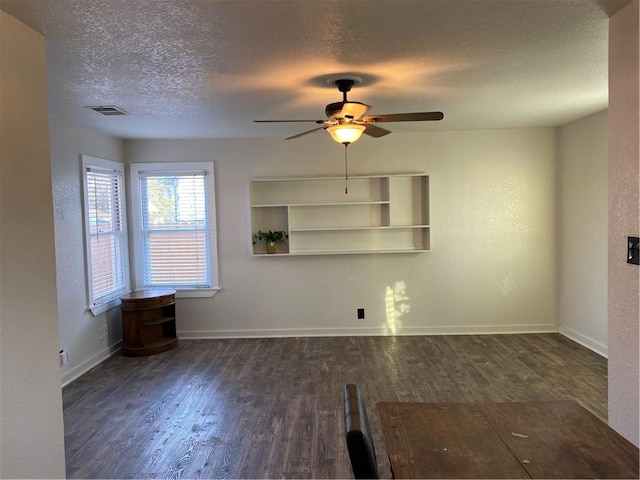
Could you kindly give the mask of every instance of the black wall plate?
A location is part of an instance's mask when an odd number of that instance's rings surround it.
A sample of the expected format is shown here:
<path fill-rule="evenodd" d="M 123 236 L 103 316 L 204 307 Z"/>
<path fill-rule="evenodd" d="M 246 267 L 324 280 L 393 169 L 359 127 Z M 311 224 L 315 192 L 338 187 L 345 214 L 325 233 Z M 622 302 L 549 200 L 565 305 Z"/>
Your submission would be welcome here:
<path fill-rule="evenodd" d="M 628 244 L 627 263 L 638 265 L 640 265 L 640 237 L 628 237 Z"/>

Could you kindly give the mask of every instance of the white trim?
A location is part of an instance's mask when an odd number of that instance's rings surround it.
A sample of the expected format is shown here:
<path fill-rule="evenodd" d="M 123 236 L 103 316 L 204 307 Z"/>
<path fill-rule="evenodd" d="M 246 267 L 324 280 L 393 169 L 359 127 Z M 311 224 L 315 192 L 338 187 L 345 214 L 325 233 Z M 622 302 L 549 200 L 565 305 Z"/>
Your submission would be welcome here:
<path fill-rule="evenodd" d="M 587 348 L 604 357 L 604 358 L 608 358 L 608 347 L 600 342 L 597 341 L 569 327 L 563 326 L 561 325 L 559 328 L 559 333 L 566 337 Z"/>
<path fill-rule="evenodd" d="M 316 180 L 344 180 L 344 175 L 315 175 L 313 176 L 300 176 L 286 177 L 276 176 L 272 177 L 268 176 L 253 177 L 250 181 L 278 182 Z M 397 177 L 420 176 L 424 176 L 428 174 L 424 172 L 394 172 L 396 173 L 376 174 L 349 174 L 349 179 L 367 179 L 385 177 Z"/>
<path fill-rule="evenodd" d="M 89 310 L 93 316 L 96 316 L 121 305 L 121 302 L 119 298 L 115 298 L 111 300 L 102 304 L 93 306 L 89 308 Z M 129 274 L 129 270 L 127 268 L 127 274 Z M 123 294 L 128 293 L 124 292 Z"/>
<path fill-rule="evenodd" d="M 114 344 L 97 352 L 97 353 L 76 366 L 63 373 L 61 381 L 62 381 L 62 387 L 66 386 L 90 370 L 121 350 L 122 341 L 119 341 Z"/>
<path fill-rule="evenodd" d="M 367 327 L 363 328 L 309 329 L 236 330 L 178 331 L 178 338 L 186 340 L 247 338 L 317 337 L 346 336 L 394 336 L 383 328 Z M 501 334 L 559 333 L 556 324 L 533 324 L 531 325 L 486 326 L 471 327 L 467 326 L 432 327 L 411 327 L 402 329 L 394 334 L 397 336 L 419 336 Z M 62 376 L 62 388 L 102 362 L 120 351 L 122 342 L 120 341 L 99 352 L 79 365 L 71 369 Z M 580 342 L 569 337 L 573 341 Z"/>
<path fill-rule="evenodd" d="M 314 328 L 292 329 L 246 330 L 219 330 L 197 331 L 179 331 L 177 336 L 181 339 L 211 339 L 234 338 L 264 338 L 297 337 L 340 336 L 412 336 L 501 334 L 552 333 L 558 333 L 557 324 L 533 324 L 531 325 L 513 325 L 499 326 L 495 325 L 481 326 L 413 327 L 402 328 L 394 333 L 390 332 L 388 328 L 382 327 L 340 328 Z"/>
<path fill-rule="evenodd" d="M 214 296 L 222 288 L 203 288 L 201 289 L 183 289 L 185 290 L 176 289 L 175 298 L 209 298 Z"/>
<path fill-rule="evenodd" d="M 205 173 L 205 184 L 207 191 L 209 222 L 210 275 L 211 287 L 199 289 L 186 286 L 183 290 L 179 285 L 169 287 L 176 289 L 178 298 L 210 297 L 214 295 L 219 288 L 216 205 L 214 167 L 214 162 L 170 162 L 168 163 L 135 163 L 130 165 L 130 177 L 129 186 L 131 194 L 130 201 L 130 209 L 133 235 L 131 235 L 133 248 L 132 255 L 133 277 L 136 290 L 150 288 L 144 285 L 142 258 L 142 241 L 140 236 L 141 228 L 140 195 L 139 174 L 159 173 L 166 174 L 183 174 L 190 172 Z"/>
<path fill-rule="evenodd" d="M 126 184 L 124 163 L 122 163 L 88 155 L 81 154 L 82 176 L 81 182 L 82 190 L 82 200 L 84 243 L 85 271 L 87 302 L 88 308 L 94 316 L 105 312 L 119 305 L 119 297 L 130 291 L 130 270 L 128 244 L 129 246 L 127 212 Z M 90 215 L 88 208 L 87 172 L 118 172 L 122 179 L 122 188 L 120 193 L 121 205 L 121 230 L 123 239 L 122 250 L 124 285 L 120 291 L 112 293 L 114 297 L 102 303 L 96 304 L 93 295 L 92 269 L 90 247 L 91 240 L 90 229 Z"/>

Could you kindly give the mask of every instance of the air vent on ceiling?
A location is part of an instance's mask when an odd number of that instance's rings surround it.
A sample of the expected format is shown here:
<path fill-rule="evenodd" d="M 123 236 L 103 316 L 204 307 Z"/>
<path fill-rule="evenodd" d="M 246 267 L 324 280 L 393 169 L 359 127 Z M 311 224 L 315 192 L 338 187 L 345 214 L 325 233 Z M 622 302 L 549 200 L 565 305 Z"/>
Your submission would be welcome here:
<path fill-rule="evenodd" d="M 114 105 L 103 105 L 99 106 L 88 106 L 84 107 L 107 116 L 129 115 L 130 114 L 121 108 Z"/>

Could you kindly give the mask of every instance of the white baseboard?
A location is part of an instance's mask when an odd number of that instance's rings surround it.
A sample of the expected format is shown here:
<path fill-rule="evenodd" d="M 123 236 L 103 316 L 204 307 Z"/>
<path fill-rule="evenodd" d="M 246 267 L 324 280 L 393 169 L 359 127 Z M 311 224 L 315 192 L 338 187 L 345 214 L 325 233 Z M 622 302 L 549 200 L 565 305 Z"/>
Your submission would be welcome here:
<path fill-rule="evenodd" d="M 63 373 L 62 378 L 62 387 L 64 387 L 111 356 L 120 351 L 122 343 L 122 341 L 119 341 L 100 351 L 85 361 Z"/>
<path fill-rule="evenodd" d="M 536 333 L 558 333 L 558 327 L 554 324 L 535 324 L 531 325 L 511 325 L 499 326 L 495 325 L 481 326 L 454 326 L 424 327 L 406 327 L 393 331 L 387 327 L 338 328 L 290 329 L 246 330 L 179 331 L 177 335 L 181 339 L 212 339 L 235 338 L 262 338 L 338 336 L 393 336 L 463 335 L 486 334 L 513 334 Z"/>
<path fill-rule="evenodd" d="M 602 356 L 608 359 L 608 349 L 607 345 L 605 345 L 569 327 L 563 326 L 561 325 L 559 328 L 559 333 Z"/>

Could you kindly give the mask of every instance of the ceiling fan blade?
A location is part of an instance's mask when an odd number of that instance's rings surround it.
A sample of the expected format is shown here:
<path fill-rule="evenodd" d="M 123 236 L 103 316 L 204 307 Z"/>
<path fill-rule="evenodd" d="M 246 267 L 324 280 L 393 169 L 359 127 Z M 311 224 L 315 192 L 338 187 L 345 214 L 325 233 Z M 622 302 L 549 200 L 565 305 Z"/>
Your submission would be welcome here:
<path fill-rule="evenodd" d="M 252 122 L 257 123 L 289 123 L 298 122 L 311 123 L 315 123 L 320 124 L 325 123 L 325 120 L 255 120 Z"/>
<path fill-rule="evenodd" d="M 285 138 L 285 140 L 288 140 L 297 138 L 322 129 L 326 129 L 325 125 L 321 127 L 317 127 L 313 129 L 300 133 L 290 137 Z"/>
<path fill-rule="evenodd" d="M 366 128 L 363 133 L 372 137 L 377 138 L 384 136 L 392 132 L 390 132 L 390 131 L 377 126 L 372 124 L 366 124 Z"/>
<path fill-rule="evenodd" d="M 371 122 L 375 123 L 380 122 L 390 122 L 413 121 L 434 121 L 441 120 L 445 117 L 442 112 L 416 112 L 414 113 L 381 114 L 377 115 L 369 115 L 361 119 L 365 122 Z"/>

